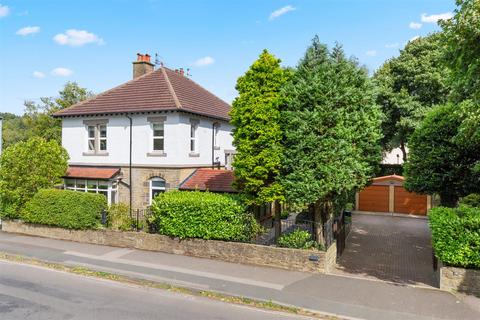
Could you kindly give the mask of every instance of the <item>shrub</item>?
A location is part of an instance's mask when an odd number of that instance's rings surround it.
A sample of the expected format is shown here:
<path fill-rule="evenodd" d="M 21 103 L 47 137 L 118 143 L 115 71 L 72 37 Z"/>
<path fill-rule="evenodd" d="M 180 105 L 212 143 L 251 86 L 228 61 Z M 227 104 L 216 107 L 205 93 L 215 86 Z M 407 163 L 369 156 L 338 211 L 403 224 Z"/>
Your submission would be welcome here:
<path fill-rule="evenodd" d="M 473 193 L 463 197 L 460 201 L 460 205 L 461 205 L 480 208 L 480 194 L 477 194 Z"/>
<path fill-rule="evenodd" d="M 257 222 L 251 214 L 247 213 L 245 206 L 241 204 L 237 197 L 230 195 L 218 194 L 206 192 L 198 192 L 172 191 L 158 195 L 154 200 L 152 206 L 152 215 L 149 219 L 150 228 L 157 230 L 161 234 L 182 238 L 194 238 L 211 239 L 248 242 L 259 233 L 261 229 Z"/>
<path fill-rule="evenodd" d="M 102 194 L 85 193 L 67 190 L 47 189 L 43 189 L 34 195 L 32 199 L 27 202 L 21 216 L 24 222 L 37 224 L 55 226 L 70 229 L 95 229 L 101 225 L 101 213 L 107 206 L 106 198 Z"/>
<path fill-rule="evenodd" d="M 108 210 L 108 227 L 114 230 L 124 231 L 128 231 L 132 230 L 135 223 L 134 219 L 131 218 L 130 213 L 129 206 L 120 202 L 119 204 L 115 204 L 111 206 Z"/>
<path fill-rule="evenodd" d="M 287 233 L 282 235 L 278 240 L 277 245 L 281 247 L 301 249 L 309 249 L 315 247 L 315 241 L 312 240 L 312 235 L 307 231 L 299 229 L 295 229 L 293 232 Z"/>
<path fill-rule="evenodd" d="M 436 256 L 442 261 L 449 265 L 470 268 L 480 268 L 480 208 L 475 208 L 466 206 L 462 206 L 458 208 L 450 208 L 440 207 L 430 210 L 429 215 L 429 222 L 432 233 L 432 241 Z"/>

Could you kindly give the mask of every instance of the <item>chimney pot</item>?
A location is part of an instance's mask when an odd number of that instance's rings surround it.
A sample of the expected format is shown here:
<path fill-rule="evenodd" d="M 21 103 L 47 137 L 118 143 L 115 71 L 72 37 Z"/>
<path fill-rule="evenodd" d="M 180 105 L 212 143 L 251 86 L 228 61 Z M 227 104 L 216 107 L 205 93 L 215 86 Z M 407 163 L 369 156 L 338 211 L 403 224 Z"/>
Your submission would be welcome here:
<path fill-rule="evenodd" d="M 154 66 L 155 65 L 150 62 L 150 55 L 137 53 L 137 61 L 133 61 L 133 77 L 134 79 L 138 77 L 151 72 L 154 71 Z"/>

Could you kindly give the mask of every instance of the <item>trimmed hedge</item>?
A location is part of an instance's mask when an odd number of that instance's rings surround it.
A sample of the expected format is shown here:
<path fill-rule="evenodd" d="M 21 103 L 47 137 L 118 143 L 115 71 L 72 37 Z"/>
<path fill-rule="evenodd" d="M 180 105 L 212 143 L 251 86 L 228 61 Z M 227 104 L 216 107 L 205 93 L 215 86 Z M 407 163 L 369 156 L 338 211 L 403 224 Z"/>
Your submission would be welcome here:
<path fill-rule="evenodd" d="M 107 201 L 104 195 L 99 194 L 78 192 L 69 190 L 43 189 L 36 193 L 31 200 L 27 202 L 21 216 L 23 221 L 30 223 L 53 226 L 69 229 L 93 229 L 98 228 L 101 224 L 101 212 L 107 208 Z"/>
<path fill-rule="evenodd" d="M 440 207 L 429 210 L 429 222 L 432 233 L 432 237 L 433 247 L 437 258 L 448 265 L 469 268 L 480 269 L 480 208 L 462 206 L 458 208 L 450 208 Z"/>
<path fill-rule="evenodd" d="M 172 191 L 160 194 L 154 199 L 152 206 L 152 215 L 149 220 L 150 227 L 162 234 L 183 239 L 188 238 L 214 239 L 218 240 L 250 242 L 262 229 L 251 214 L 247 213 L 246 209 L 235 196 L 229 195 L 195 191 L 196 192 L 184 191 Z"/>

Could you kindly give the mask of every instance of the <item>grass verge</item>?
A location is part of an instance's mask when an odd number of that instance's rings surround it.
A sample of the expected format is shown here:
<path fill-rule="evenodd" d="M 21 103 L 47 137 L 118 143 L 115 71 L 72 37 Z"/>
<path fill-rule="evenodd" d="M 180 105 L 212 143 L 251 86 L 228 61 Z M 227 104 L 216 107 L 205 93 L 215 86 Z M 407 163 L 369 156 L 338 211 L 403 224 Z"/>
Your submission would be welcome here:
<path fill-rule="evenodd" d="M 0 252 L 0 260 L 32 265 L 55 270 L 90 277 L 98 278 L 134 285 L 170 291 L 184 294 L 204 297 L 215 300 L 233 304 L 242 305 L 263 309 L 286 313 L 299 315 L 328 320 L 337 320 L 342 319 L 337 317 L 309 311 L 297 307 L 279 304 L 272 301 L 266 301 L 236 296 L 210 291 L 199 290 L 157 282 L 120 275 L 107 272 L 99 271 L 79 266 L 70 266 L 57 263 L 48 262 L 27 257 Z"/>

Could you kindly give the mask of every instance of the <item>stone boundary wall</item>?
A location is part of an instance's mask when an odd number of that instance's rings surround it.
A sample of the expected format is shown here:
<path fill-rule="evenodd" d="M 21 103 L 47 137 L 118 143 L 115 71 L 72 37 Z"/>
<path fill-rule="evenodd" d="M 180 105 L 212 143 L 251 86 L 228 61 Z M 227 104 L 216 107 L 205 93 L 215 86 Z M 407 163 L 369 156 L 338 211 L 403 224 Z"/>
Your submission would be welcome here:
<path fill-rule="evenodd" d="M 440 289 L 452 292 L 458 293 L 462 293 L 476 296 L 480 298 L 480 270 L 472 269 L 468 269 L 456 267 L 446 266 L 439 262 L 438 261 L 437 277 Z"/>
<path fill-rule="evenodd" d="M 125 232 L 109 230 L 71 230 L 47 226 L 28 224 L 16 221 L 2 221 L 2 231 L 13 233 L 94 244 L 154 251 L 220 260 L 229 262 L 280 268 L 289 270 L 316 273 L 326 273 L 334 268 L 336 257 L 336 245 L 334 244 L 326 251 L 292 249 L 235 242 L 227 242 L 214 240 L 192 239 L 181 240 L 162 235 L 139 232 Z"/>

